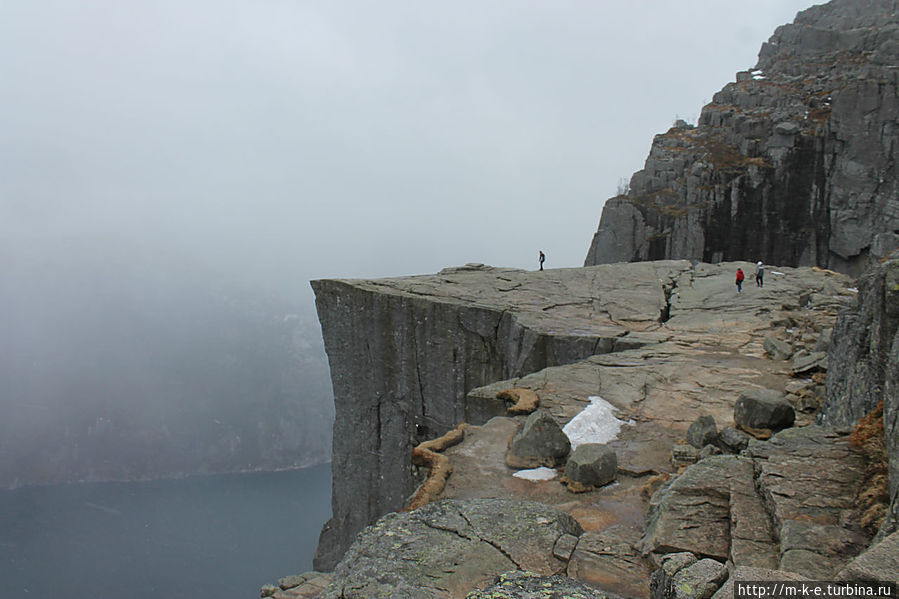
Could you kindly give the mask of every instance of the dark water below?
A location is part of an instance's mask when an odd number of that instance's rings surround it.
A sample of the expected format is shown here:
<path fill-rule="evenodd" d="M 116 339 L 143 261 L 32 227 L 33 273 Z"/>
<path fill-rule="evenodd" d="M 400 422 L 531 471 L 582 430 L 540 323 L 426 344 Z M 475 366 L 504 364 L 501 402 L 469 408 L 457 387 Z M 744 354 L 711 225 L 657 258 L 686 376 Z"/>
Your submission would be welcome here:
<path fill-rule="evenodd" d="M 25 597 L 79 599 L 133 598 L 250 599 L 259 596 L 258 587 L 282 576 L 309 571 L 319 531 L 330 514 L 330 464 L 293 471 L 226 475 L 136 483 L 89 483 L 27 488 L 0 492 L 0 599 Z"/>

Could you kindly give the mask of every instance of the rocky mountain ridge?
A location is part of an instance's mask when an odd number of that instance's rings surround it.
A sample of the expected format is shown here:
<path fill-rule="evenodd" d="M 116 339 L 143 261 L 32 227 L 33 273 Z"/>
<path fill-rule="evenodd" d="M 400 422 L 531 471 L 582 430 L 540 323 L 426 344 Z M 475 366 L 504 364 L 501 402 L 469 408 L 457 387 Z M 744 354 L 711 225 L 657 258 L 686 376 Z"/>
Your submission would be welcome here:
<path fill-rule="evenodd" d="M 881 259 L 899 244 L 899 186 L 896 169 L 899 134 L 899 8 L 895 0 L 837 0 L 799 12 L 793 24 L 781 26 L 761 49 L 755 69 L 740 73 L 703 108 L 696 127 L 679 120 L 668 132 L 656 136 L 643 169 L 632 176 L 627 193 L 607 200 L 584 265 L 643 260 L 688 259 L 714 263 L 723 260 L 757 260 L 776 265 L 815 265 L 858 275 L 872 259 Z"/>

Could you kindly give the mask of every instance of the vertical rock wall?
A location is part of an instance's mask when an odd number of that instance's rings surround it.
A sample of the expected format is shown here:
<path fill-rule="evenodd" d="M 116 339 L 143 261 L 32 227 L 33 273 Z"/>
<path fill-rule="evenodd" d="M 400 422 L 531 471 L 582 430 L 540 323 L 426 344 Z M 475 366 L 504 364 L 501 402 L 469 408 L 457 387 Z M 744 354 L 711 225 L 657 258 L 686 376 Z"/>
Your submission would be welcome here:
<path fill-rule="evenodd" d="M 633 174 L 628 194 L 607 200 L 584 265 L 677 258 L 710 262 L 745 260 L 792 266 L 817 265 L 858 275 L 865 267 L 870 256 L 880 258 L 899 245 L 899 184 L 896 167 L 899 136 L 899 19 L 896 0 L 838 0 L 800 12 L 794 24 L 781 26 L 761 49 L 755 70 L 740 73 L 702 111 L 697 127 L 681 122 L 655 138 L 643 170 Z"/>
<path fill-rule="evenodd" d="M 899 521 L 894 520 L 899 514 L 899 250 L 887 260 L 869 271 L 860 280 L 857 306 L 841 313 L 836 322 L 828 355 L 829 364 L 826 397 L 819 421 L 825 424 L 851 425 L 869 412 L 880 402 L 884 401 L 884 424 L 890 471 L 890 486 L 892 501 L 893 527 L 899 526 Z"/>
<path fill-rule="evenodd" d="M 402 508 L 417 484 L 410 462 L 411 449 L 419 442 L 442 434 L 462 420 L 474 420 L 466 413 L 465 394 L 475 387 L 612 350 L 611 338 L 588 334 L 544 334 L 520 325 L 513 312 L 497 306 L 466 304 L 370 282 L 326 280 L 312 282 L 331 371 L 336 411 L 333 447 L 333 517 L 323 529 L 315 562 L 316 570 L 331 570 L 359 531 L 382 514 Z"/>

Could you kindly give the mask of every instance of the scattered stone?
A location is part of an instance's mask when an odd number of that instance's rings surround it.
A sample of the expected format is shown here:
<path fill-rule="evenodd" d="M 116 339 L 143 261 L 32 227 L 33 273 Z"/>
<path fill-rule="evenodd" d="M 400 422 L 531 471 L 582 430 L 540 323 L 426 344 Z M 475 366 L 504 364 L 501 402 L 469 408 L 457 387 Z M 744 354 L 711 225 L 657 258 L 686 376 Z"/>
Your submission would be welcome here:
<path fill-rule="evenodd" d="M 572 535 L 566 534 L 559 537 L 553 549 L 553 555 L 558 558 L 566 562 L 570 560 L 571 556 L 579 542 L 579 537 Z"/>
<path fill-rule="evenodd" d="M 807 374 L 813 372 L 827 370 L 828 366 L 827 353 L 820 351 L 816 351 L 806 355 L 794 357 L 791 370 L 794 376 Z"/>
<path fill-rule="evenodd" d="M 696 448 L 702 448 L 709 444 L 714 442 L 718 434 L 717 425 L 713 416 L 707 414 L 698 417 L 690 426 L 687 432 L 686 439 L 689 444 Z"/>
<path fill-rule="evenodd" d="M 718 436 L 718 445 L 730 453 L 739 453 L 748 446 L 750 435 L 731 426 L 728 426 L 721 430 Z"/>
<path fill-rule="evenodd" d="M 530 572 L 514 571 L 499 575 L 491 585 L 482 590 L 476 590 L 469 593 L 465 599 L 553 599 L 559 597 L 574 599 L 614 599 L 615 596 L 584 584 L 566 576 L 544 576 Z"/>
<path fill-rule="evenodd" d="M 826 353 L 829 347 L 833 331 L 833 327 L 829 327 L 822 330 L 820 335 L 815 345 L 814 350 L 816 352 L 824 352 Z"/>
<path fill-rule="evenodd" d="M 797 394 L 815 383 L 812 379 L 792 379 L 786 383 L 785 388 L 785 393 L 790 394 Z"/>
<path fill-rule="evenodd" d="M 780 430 L 792 426 L 795 420 L 795 413 L 793 408 L 781 393 L 767 389 L 754 389 L 741 394 L 734 408 L 734 421 L 742 427 L 753 429 L 765 428 L 775 430 Z"/>
<path fill-rule="evenodd" d="M 700 450 L 688 444 L 682 444 L 680 443 L 672 446 L 672 463 L 676 469 L 686 465 L 696 463 L 699 459 Z"/>
<path fill-rule="evenodd" d="M 556 420 L 547 412 L 543 410 L 537 410 L 528 417 L 523 426 L 510 442 L 506 460 L 508 467 L 515 469 L 537 468 L 541 466 L 554 467 L 561 464 L 570 451 L 570 441 Z"/>
<path fill-rule="evenodd" d="M 306 582 L 306 576 L 302 575 L 296 575 L 284 577 L 278 580 L 278 585 L 282 591 L 284 590 L 296 587 Z"/>
<path fill-rule="evenodd" d="M 709 444 L 702 448 L 700 452 L 700 459 L 704 459 L 708 457 L 716 455 L 720 455 L 723 453 L 721 449 L 714 445 Z"/>
<path fill-rule="evenodd" d="M 263 598 L 270 597 L 272 596 L 281 589 L 277 586 L 271 584 L 267 584 L 262 586 L 260 590 L 260 597 Z"/>
<path fill-rule="evenodd" d="M 672 599 L 709 599 L 727 579 L 728 574 L 727 567 L 721 562 L 706 558 L 681 570 L 675 574 L 672 585 L 674 592 Z"/>
<path fill-rule="evenodd" d="M 565 470 L 565 479 L 596 487 L 604 486 L 615 479 L 617 472 L 617 456 L 613 448 L 603 444 L 590 443 L 580 445 L 572 452 L 568 459 Z"/>
<path fill-rule="evenodd" d="M 789 343 L 772 336 L 766 336 L 763 343 L 763 347 L 766 353 L 776 360 L 785 360 L 791 356 L 793 352 L 792 348 Z"/>

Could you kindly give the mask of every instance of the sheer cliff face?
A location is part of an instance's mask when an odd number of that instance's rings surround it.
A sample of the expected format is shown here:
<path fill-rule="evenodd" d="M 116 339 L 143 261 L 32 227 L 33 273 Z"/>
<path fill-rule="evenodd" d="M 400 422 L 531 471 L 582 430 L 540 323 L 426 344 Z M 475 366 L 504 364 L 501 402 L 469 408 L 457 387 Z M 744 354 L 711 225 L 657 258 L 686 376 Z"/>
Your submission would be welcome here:
<path fill-rule="evenodd" d="M 655 138 L 644 168 L 632 176 L 628 194 L 607 200 L 584 265 L 675 258 L 716 262 L 724 260 L 756 260 L 779 265 L 816 265 L 857 274 L 865 267 L 868 257 L 883 257 L 899 243 L 899 187 L 896 162 L 899 142 L 899 5 L 895 0 L 838 0 L 800 12 L 793 24 L 780 27 L 761 50 L 755 70 L 739 74 L 703 108 L 697 127 L 681 122 Z"/>
<path fill-rule="evenodd" d="M 892 530 L 899 529 L 899 250 L 883 263 L 871 269 L 860 279 L 857 306 L 842 312 L 836 322 L 828 355 L 829 361 L 826 398 L 819 421 L 826 424 L 850 425 L 873 410 L 880 401 L 884 402 L 884 436 L 889 456 L 892 523 L 887 524 Z"/>
<path fill-rule="evenodd" d="M 466 393 L 476 387 L 625 347 L 639 346 L 641 332 L 657 326 L 667 304 L 663 283 L 690 266 L 687 262 L 667 262 L 651 264 L 534 272 L 475 266 L 442 271 L 439 275 L 370 281 L 328 280 L 312 282 L 331 370 L 336 412 L 333 447 L 333 517 L 323 530 L 315 565 L 320 570 L 331 570 L 359 531 L 382 514 L 402 508 L 417 485 L 410 461 L 411 449 L 421 441 L 441 435 L 461 421 L 478 424 L 494 415 L 466 402 Z"/>

